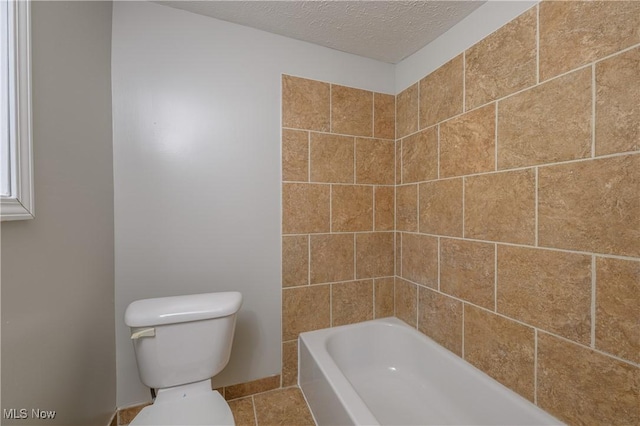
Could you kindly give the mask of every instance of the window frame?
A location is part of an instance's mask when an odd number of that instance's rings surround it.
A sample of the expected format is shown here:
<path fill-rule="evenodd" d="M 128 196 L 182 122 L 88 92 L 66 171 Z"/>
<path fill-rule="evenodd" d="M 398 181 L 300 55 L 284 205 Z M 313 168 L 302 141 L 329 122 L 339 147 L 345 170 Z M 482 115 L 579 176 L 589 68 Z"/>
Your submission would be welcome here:
<path fill-rule="evenodd" d="M 2 4 L 8 4 L 9 82 L 9 119 L 8 127 L 9 131 L 10 183 L 10 194 L 6 196 L 0 196 L 0 221 L 30 219 L 34 218 L 33 158 L 32 141 L 31 84 L 30 23 L 30 1 L 3 0 Z"/>

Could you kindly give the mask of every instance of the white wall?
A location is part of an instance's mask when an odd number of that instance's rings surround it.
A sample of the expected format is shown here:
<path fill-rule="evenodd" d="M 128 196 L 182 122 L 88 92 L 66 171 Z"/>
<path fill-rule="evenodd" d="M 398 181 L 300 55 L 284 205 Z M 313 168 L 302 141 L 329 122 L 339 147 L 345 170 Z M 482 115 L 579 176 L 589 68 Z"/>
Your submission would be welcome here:
<path fill-rule="evenodd" d="M 2 424 L 93 425 L 105 426 L 115 410 L 114 262 L 113 187 L 110 61 L 112 4 L 108 2 L 33 2 L 31 6 L 32 50 L 33 137 L 35 188 L 35 220 L 1 222 L 2 338 L 2 409 L 16 408 L 54 410 L 58 413 L 54 420 L 2 420 Z"/>
<path fill-rule="evenodd" d="M 397 64 L 395 70 L 395 93 L 399 93 L 487 36 L 535 5 L 539 1 L 505 1 L 489 0 L 456 25 L 426 46 Z"/>
<path fill-rule="evenodd" d="M 246 299 L 240 312 L 231 362 L 219 377 L 218 385 L 242 382 L 280 373 L 281 331 L 281 173 L 280 168 L 281 74 L 284 73 L 387 93 L 394 93 L 394 66 L 155 4 L 142 2 L 114 2 L 112 67 L 114 135 L 117 384 L 117 404 L 121 407 L 148 400 L 148 390 L 139 382 L 133 350 L 122 315 L 129 302 L 142 298 L 213 291 L 240 290 Z"/>

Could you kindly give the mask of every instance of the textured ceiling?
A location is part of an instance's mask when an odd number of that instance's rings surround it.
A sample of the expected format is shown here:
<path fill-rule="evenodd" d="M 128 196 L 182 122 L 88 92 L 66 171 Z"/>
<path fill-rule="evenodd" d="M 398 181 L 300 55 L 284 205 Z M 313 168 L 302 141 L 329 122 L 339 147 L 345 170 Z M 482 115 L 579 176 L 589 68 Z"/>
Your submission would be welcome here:
<path fill-rule="evenodd" d="M 389 63 L 396 63 L 420 49 L 446 31 L 485 2 L 479 0 L 457 1 L 260 1 L 158 1 L 158 3 L 300 40 Z"/>

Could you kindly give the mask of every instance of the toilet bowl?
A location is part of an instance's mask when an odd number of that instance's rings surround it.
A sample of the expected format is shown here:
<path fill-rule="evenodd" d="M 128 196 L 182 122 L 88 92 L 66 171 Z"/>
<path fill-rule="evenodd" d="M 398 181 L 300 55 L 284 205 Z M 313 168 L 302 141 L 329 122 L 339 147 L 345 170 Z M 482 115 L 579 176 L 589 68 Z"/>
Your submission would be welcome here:
<path fill-rule="evenodd" d="M 238 292 L 222 292 L 138 300 L 129 305 L 125 313 L 125 324 L 130 327 L 140 379 L 147 386 L 158 392 L 153 404 L 144 408 L 130 424 L 135 425 L 234 425 L 233 415 L 227 403 L 219 393 L 211 389 L 210 378 L 219 373 L 228 363 L 235 329 L 236 315 L 242 302 L 242 295 Z"/>
<path fill-rule="evenodd" d="M 172 425 L 235 425 L 233 415 L 225 399 L 216 391 L 212 391 L 210 380 L 206 380 L 198 383 L 166 389 L 160 389 L 153 404 L 142 409 L 130 424 L 131 426 Z"/>

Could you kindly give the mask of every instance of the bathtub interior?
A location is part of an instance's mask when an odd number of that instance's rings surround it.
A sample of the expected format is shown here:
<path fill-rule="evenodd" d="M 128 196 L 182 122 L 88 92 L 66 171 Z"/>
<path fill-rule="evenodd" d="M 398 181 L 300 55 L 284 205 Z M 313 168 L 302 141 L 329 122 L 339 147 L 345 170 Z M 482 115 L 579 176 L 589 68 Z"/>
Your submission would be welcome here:
<path fill-rule="evenodd" d="M 403 424 L 410 425 L 441 424 L 532 425 L 562 424 L 558 420 L 409 326 L 394 317 L 302 334 L 300 340 L 300 384 L 313 412 L 330 410 L 345 413 L 349 416 L 350 424 Z M 319 424 L 345 424 L 343 415 L 341 422 L 336 419 L 316 419 Z M 324 402 L 319 405 L 314 397 L 319 387 L 324 387 Z M 314 385 L 310 385 L 308 369 L 315 369 Z M 332 405 L 325 402 L 333 398 Z"/>

